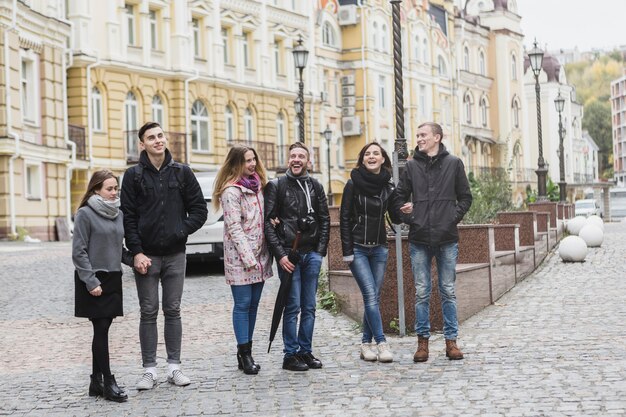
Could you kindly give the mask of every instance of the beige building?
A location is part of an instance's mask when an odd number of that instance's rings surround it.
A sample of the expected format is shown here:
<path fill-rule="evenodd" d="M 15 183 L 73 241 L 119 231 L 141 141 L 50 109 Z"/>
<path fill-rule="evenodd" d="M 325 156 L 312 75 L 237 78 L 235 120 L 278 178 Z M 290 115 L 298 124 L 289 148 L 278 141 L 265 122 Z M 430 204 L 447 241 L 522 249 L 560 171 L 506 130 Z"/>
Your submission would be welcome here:
<path fill-rule="evenodd" d="M 46 240 L 57 239 L 55 223 L 68 224 L 70 213 L 68 196 L 74 146 L 68 139 L 68 130 L 65 93 L 65 69 L 71 62 L 71 55 L 68 49 L 71 25 L 65 19 L 63 0 L 32 1 L 19 1 L 1 0 L 0 5 L 0 35 L 2 68 L 0 78 L 0 239 L 29 236 Z"/>

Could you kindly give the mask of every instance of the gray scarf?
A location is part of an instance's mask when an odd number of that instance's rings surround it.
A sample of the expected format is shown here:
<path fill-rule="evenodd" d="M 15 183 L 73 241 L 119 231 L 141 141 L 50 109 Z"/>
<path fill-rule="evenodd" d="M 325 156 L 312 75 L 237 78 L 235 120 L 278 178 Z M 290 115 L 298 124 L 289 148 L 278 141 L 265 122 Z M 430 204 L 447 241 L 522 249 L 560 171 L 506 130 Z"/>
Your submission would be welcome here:
<path fill-rule="evenodd" d="M 87 204 L 90 207 L 97 213 L 105 218 L 113 220 L 119 215 L 120 200 L 118 197 L 114 200 L 104 200 L 100 195 L 94 194 L 88 199 Z"/>

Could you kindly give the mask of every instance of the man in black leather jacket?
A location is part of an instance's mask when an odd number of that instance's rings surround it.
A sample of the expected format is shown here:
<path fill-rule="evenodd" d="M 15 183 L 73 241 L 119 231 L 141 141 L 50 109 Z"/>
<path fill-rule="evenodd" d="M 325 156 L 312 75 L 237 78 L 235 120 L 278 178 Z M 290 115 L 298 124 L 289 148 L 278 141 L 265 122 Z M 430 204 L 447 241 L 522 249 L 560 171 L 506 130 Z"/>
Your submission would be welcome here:
<path fill-rule="evenodd" d="M 125 243 L 134 256 L 135 277 L 141 311 L 139 333 L 144 373 L 137 385 L 137 389 L 144 390 L 153 388 L 157 382 L 156 364 L 157 356 L 157 319 L 159 307 L 159 282 L 162 287 L 162 306 L 165 324 L 165 342 L 168 366 L 168 382 L 180 386 L 188 385 L 190 381 L 180 370 L 180 360 L 182 333 L 180 310 L 186 262 L 185 251 L 187 236 L 199 229 L 207 219 L 208 209 L 196 177 L 188 166 L 175 162 L 166 147 L 167 139 L 159 124 L 155 122 L 147 122 L 139 131 L 139 145 L 142 150 L 138 164 L 128 169 L 124 175 L 121 194 L 121 208 L 124 214 Z"/>
<path fill-rule="evenodd" d="M 321 368 L 323 363 L 312 355 L 312 341 L 315 319 L 317 283 L 323 258 L 326 254 L 329 239 L 330 221 L 326 196 L 320 183 L 308 174 L 309 151 L 304 144 L 297 142 L 289 147 L 288 171 L 285 176 L 268 183 L 264 191 L 265 203 L 265 232 L 269 247 L 278 262 L 278 271 L 281 282 L 288 274 L 292 274 L 292 284 L 283 319 L 283 331 L 284 353 L 283 369 L 295 371 L 305 371 L 311 368 Z M 300 261 L 295 265 L 288 260 L 289 250 L 294 242 L 297 230 L 302 234 L 299 243 Z M 299 330 L 297 326 L 299 312 L 300 316 Z"/>

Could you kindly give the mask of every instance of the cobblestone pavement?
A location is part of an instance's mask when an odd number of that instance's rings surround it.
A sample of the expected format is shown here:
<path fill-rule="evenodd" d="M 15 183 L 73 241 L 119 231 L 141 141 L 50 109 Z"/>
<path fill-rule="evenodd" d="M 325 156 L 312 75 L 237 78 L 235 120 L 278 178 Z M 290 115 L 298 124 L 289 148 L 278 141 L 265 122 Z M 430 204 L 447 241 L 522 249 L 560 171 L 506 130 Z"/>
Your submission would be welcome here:
<path fill-rule="evenodd" d="M 270 279 L 265 289 L 257 325 L 255 358 L 263 367 L 258 376 L 246 376 L 236 368 L 235 343 L 230 321 L 231 295 L 220 271 L 196 270 L 187 276 L 183 301 L 183 369 L 193 382 L 185 388 L 173 387 L 165 381 L 164 345 L 159 343 L 159 385 L 152 391 L 138 392 L 133 388 L 141 372 L 138 336 L 138 308 L 134 283 L 130 273 L 124 275 L 125 316 L 114 321 L 111 332 L 112 368 L 120 384 L 126 386 L 130 400 L 122 405 L 88 397 L 91 325 L 87 320 L 73 318 L 73 282 L 69 243 L 23 244 L 0 242 L 0 415 L 57 416 L 180 416 L 222 415 L 279 416 L 360 416 L 366 414 L 389 416 L 479 416 L 567 416 L 626 415 L 626 278 L 624 260 L 626 249 L 626 223 L 607 224 L 603 247 L 590 250 L 585 263 L 564 264 L 552 253 L 538 270 L 497 302 L 461 325 L 459 342 L 467 358 L 462 361 L 447 361 L 441 334 L 431 338 L 431 360 L 421 364 L 411 362 L 416 342 L 414 337 L 388 337 L 396 360 L 391 364 L 367 363 L 358 359 L 359 334 L 351 320 L 319 310 L 313 350 L 324 361 L 324 369 L 295 373 L 281 370 L 282 346 L 279 335 L 270 354 L 265 353 L 272 306 L 277 289 L 277 278 Z"/>

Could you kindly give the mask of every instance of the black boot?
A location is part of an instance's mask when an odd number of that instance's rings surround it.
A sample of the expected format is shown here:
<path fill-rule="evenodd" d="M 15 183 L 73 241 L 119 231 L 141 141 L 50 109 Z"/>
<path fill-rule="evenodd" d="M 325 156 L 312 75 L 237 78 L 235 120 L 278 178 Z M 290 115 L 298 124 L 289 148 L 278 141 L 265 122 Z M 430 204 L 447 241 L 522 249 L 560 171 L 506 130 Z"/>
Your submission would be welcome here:
<path fill-rule="evenodd" d="M 244 344 L 238 345 L 238 351 L 237 355 L 240 369 L 243 369 L 244 373 L 250 375 L 254 375 L 258 374 L 258 368 L 254 364 L 253 360 L 251 356 L 251 345 L 249 341 L 248 343 Z"/>
<path fill-rule="evenodd" d="M 105 399 L 117 402 L 125 402 L 128 398 L 127 394 L 123 390 L 119 388 L 116 382 L 114 375 L 109 376 L 104 376 L 104 397 Z"/>
<path fill-rule="evenodd" d="M 260 371 L 261 370 L 261 366 L 257 363 L 256 362 L 252 357 L 252 359 L 253 363 L 256 368 Z M 252 351 L 252 344 L 253 342 L 251 341 L 249 342 L 250 346 L 250 350 Z"/>
<path fill-rule="evenodd" d="M 103 377 L 102 373 L 95 373 L 91 375 L 90 374 L 89 396 L 102 396 L 104 391 Z"/>

